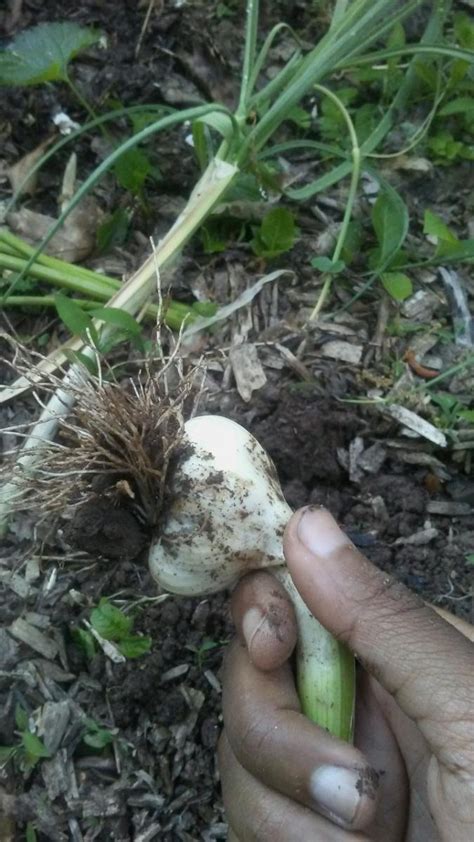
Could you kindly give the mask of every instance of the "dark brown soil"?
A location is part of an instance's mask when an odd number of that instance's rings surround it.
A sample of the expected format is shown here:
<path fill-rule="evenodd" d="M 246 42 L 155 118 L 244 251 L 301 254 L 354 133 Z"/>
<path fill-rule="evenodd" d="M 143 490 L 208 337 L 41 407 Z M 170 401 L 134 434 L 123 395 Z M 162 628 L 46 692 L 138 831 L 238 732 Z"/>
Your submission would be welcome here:
<path fill-rule="evenodd" d="M 302 393 L 290 388 L 283 391 L 277 400 L 261 407 L 263 417 L 256 418 L 249 426 L 275 462 L 286 499 L 293 508 L 312 503 L 326 505 L 366 555 L 384 569 L 388 570 L 426 599 L 446 606 L 465 617 L 470 615 L 469 597 L 462 599 L 463 590 L 468 595 L 472 569 L 466 559 L 474 540 L 474 534 L 469 517 L 458 519 L 454 525 L 451 517 L 433 516 L 426 510 L 430 501 L 459 499 L 468 500 L 474 491 L 472 483 L 468 481 L 456 497 L 459 487 L 455 470 L 447 489 L 437 483 L 433 493 L 431 482 L 433 475 L 429 468 L 403 465 L 384 444 L 390 431 L 387 423 L 368 411 L 356 412 L 343 404 L 306 390 Z M 358 482 L 350 482 L 341 456 L 356 436 L 362 437 L 364 448 L 381 447 L 381 454 L 376 474 L 364 473 Z M 419 537 L 421 545 L 410 542 L 410 536 L 422 533 L 428 522 L 438 533 Z M 245 421 L 245 412 L 235 411 L 236 420 Z M 452 601 L 453 591 L 461 599 Z"/>

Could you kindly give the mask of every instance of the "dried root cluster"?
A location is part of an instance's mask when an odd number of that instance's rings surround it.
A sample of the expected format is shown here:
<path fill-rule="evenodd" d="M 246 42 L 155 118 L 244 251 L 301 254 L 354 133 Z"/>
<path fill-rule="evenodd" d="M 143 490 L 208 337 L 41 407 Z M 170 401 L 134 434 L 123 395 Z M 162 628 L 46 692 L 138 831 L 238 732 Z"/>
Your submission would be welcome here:
<path fill-rule="evenodd" d="M 84 369 L 79 382 L 73 385 L 74 408 L 70 414 L 60 420 L 56 440 L 42 446 L 40 461 L 27 478 L 17 466 L 17 482 L 27 485 L 26 495 L 22 493 L 20 507 L 36 511 L 40 519 L 62 521 L 67 543 L 75 548 L 110 557 L 134 557 L 141 551 L 158 523 L 166 492 L 168 471 L 174 455 L 182 441 L 184 422 L 192 412 L 195 392 L 196 370 L 185 375 L 176 359 L 166 363 L 161 362 L 156 372 L 149 364 L 133 378 L 118 380 L 108 373 L 96 377 Z M 56 386 L 51 377 L 48 386 L 50 391 Z"/>

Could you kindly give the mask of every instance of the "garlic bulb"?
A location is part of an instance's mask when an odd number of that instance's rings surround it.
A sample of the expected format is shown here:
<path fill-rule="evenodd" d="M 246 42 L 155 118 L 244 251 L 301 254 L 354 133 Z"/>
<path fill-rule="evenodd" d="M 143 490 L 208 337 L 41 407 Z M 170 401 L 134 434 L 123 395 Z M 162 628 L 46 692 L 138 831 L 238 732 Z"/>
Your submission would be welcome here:
<path fill-rule="evenodd" d="M 259 568 L 283 564 L 282 539 L 284 528 L 291 515 L 291 510 L 284 499 L 273 464 L 261 446 L 243 427 L 229 419 L 216 416 L 199 416 L 185 423 L 184 450 L 172 480 L 168 506 L 158 540 L 152 544 L 149 555 L 150 572 L 164 589 L 183 595 L 205 594 L 231 587 L 246 572 Z"/>
<path fill-rule="evenodd" d="M 354 672 L 352 660 L 346 651 L 312 616 L 296 590 L 285 564 L 282 546 L 283 531 L 292 513 L 284 498 L 273 463 L 258 442 L 241 426 L 225 417 L 201 416 L 186 422 L 183 445 L 173 473 L 158 536 L 152 542 L 149 553 L 149 564 L 152 575 L 165 590 L 182 595 L 198 595 L 214 592 L 234 585 L 241 576 L 253 570 L 269 567 L 285 587 L 293 602 L 298 625 L 297 682 L 303 711 L 322 726 L 346 740 L 351 738 L 354 689 Z"/>

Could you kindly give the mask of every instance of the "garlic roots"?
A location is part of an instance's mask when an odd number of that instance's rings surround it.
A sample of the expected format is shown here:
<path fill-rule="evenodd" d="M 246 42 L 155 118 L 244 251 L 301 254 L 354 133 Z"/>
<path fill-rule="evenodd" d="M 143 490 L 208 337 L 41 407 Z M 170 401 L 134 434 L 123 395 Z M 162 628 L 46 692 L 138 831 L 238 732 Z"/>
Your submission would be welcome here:
<path fill-rule="evenodd" d="M 283 584 L 294 604 L 298 627 L 298 640 L 296 657 L 298 690 L 303 712 L 311 719 L 337 736 L 350 741 L 352 736 L 354 697 L 354 664 L 351 655 L 313 617 L 294 586 L 284 561 L 282 543 L 284 529 L 292 513 L 283 496 L 273 463 L 258 442 L 241 426 L 226 418 L 215 416 L 199 416 L 185 423 L 183 443 L 177 456 L 157 537 L 151 542 L 149 564 L 152 575 L 165 590 L 182 595 L 208 594 L 232 586 L 247 572 L 268 567 Z"/>

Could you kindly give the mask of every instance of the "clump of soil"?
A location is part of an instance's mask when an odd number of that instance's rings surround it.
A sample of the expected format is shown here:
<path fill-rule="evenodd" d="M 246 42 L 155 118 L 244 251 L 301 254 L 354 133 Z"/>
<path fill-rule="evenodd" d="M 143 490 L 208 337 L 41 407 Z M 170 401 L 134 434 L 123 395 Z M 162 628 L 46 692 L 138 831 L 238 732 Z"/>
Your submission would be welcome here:
<path fill-rule="evenodd" d="M 384 447 L 388 432 L 386 422 L 362 409 L 355 411 L 343 403 L 323 397 L 313 389 L 300 394 L 290 387 L 282 390 L 276 403 L 266 409 L 266 417 L 256 417 L 250 425 L 252 431 L 272 457 L 276 465 L 287 501 L 294 508 L 310 503 L 326 505 L 356 543 L 370 559 L 429 600 L 440 603 L 446 595 L 449 608 L 467 617 L 469 611 L 468 599 L 462 597 L 469 593 L 471 574 L 467 553 L 474 544 L 474 534 L 467 518 L 430 514 L 431 502 L 447 499 L 442 483 L 431 484 L 432 475 L 428 467 L 404 464 L 397 459 L 397 451 Z M 346 458 L 351 442 L 360 436 L 366 448 L 375 444 L 383 450 L 380 466 L 375 473 L 363 473 L 356 482 L 349 479 Z M 237 419 L 244 415 L 241 408 L 234 414 Z M 448 600 L 454 590 L 458 600 Z M 451 464 L 450 469 L 457 475 L 457 469 Z"/>

